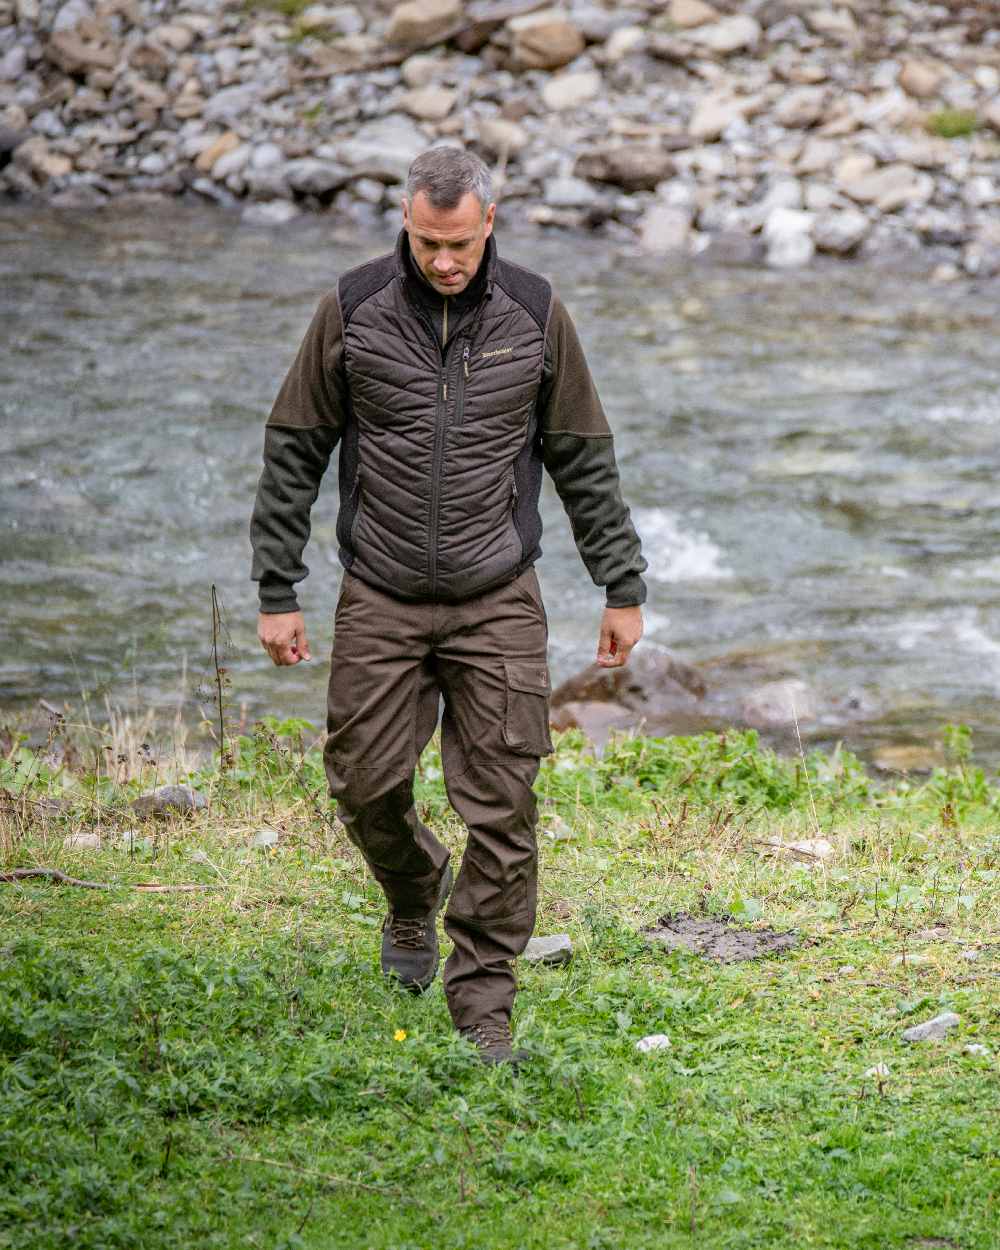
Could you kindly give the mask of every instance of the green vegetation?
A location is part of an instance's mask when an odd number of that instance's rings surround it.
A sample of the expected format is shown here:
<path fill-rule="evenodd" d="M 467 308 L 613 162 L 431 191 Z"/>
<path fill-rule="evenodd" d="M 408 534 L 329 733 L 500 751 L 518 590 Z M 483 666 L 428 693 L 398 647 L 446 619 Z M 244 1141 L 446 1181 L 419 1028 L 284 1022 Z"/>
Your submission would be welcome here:
<path fill-rule="evenodd" d="M 751 733 L 659 740 L 621 738 L 596 760 L 576 733 L 564 734 L 539 776 L 541 881 L 538 933 L 569 932 L 577 954 L 568 969 L 523 968 L 515 1031 L 534 1059 L 521 1074 L 481 1069 L 451 1030 L 440 985 L 418 1000 L 384 985 L 376 969 L 380 895 L 326 807 L 321 757 L 305 721 L 271 722 L 232 742 L 224 770 L 174 756 L 168 769 L 119 726 L 98 772 L 55 765 L 13 740 L 0 769 L 0 872 L 40 864 L 113 886 L 94 891 L 29 879 L 0 885 L 0 1248 L 239 1246 L 397 1250 L 651 1248 L 918 1250 L 923 1245 L 995 1250 L 1000 1186 L 997 974 L 1000 787 L 972 764 L 967 731 L 949 731 L 950 764 L 923 780 L 879 789 L 847 752 L 785 760 L 761 748 Z M 799 930 L 801 945 L 770 960 L 725 966 L 647 946 L 641 929 L 680 909 Z M 140 825 L 128 799 L 179 774 L 209 799 L 208 810 Z M 435 749 L 423 758 L 417 798 L 423 815 L 458 850 L 462 833 L 446 803 Z M 943 1042 L 905 1046 L 900 1031 L 945 1009 L 959 1012 L 962 1025 Z M 785 852 L 787 840 L 823 837 L 833 852 Z M 668 1033 L 671 1048 L 642 1055 L 634 1043 L 650 1033 Z M 143 893 L 136 883 L 205 886 L 193 892 Z M 81 830 L 101 832 L 100 851 L 64 841 Z M 68 800 L 56 814 L 40 799 Z"/>
<path fill-rule="evenodd" d="M 977 115 L 974 111 L 959 109 L 943 109 L 929 115 L 926 120 L 926 128 L 932 134 L 949 139 L 960 137 L 966 137 L 974 132 L 979 125 Z"/>

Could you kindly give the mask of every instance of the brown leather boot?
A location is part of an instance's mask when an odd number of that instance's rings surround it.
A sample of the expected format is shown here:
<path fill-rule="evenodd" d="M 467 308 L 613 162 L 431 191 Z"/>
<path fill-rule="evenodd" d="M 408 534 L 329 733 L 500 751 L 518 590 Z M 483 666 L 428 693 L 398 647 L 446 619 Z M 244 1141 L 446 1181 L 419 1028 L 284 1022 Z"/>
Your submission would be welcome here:
<path fill-rule="evenodd" d="M 381 967 L 385 976 L 395 976 L 403 987 L 415 993 L 423 992 L 431 985 L 437 973 L 439 964 L 439 947 L 436 929 L 436 916 L 444 905 L 453 882 L 452 868 L 448 863 L 443 873 L 438 897 L 432 909 L 426 914 L 414 917 L 398 916 L 390 910 L 383 923 Z"/>
<path fill-rule="evenodd" d="M 480 1062 L 488 1066 L 497 1066 L 510 1063 L 515 1068 L 529 1060 L 530 1056 L 526 1050 L 514 1047 L 509 1020 L 486 1019 L 477 1024 L 460 1030 L 460 1034 L 475 1045 Z"/>

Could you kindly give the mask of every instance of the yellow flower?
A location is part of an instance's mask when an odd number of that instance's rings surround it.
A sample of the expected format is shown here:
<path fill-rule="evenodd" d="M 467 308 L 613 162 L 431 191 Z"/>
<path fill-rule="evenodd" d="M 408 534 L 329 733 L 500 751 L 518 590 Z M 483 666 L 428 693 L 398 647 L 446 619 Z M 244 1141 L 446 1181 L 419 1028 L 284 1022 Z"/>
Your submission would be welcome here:
<path fill-rule="evenodd" d="M 397 1028 L 394 1033 L 394 1040 L 398 1042 L 406 1041 L 407 1033 L 403 1028 Z"/>

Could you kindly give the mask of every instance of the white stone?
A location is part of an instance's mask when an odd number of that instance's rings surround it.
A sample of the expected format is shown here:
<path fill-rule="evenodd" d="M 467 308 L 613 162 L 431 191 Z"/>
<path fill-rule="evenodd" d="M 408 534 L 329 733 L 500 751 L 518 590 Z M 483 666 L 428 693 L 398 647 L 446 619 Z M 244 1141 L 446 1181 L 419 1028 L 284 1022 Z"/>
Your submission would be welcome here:
<path fill-rule="evenodd" d="M 152 176 L 157 176 L 165 173 L 168 167 L 168 163 L 165 157 L 159 153 L 149 153 L 141 158 L 138 167 L 140 173 Z"/>
<path fill-rule="evenodd" d="M 736 97 L 725 91 L 708 93 L 696 103 L 692 116 L 687 128 L 692 137 L 701 142 L 712 142 L 719 139 L 732 125 L 745 119 L 757 105 L 756 97 Z"/>
<path fill-rule="evenodd" d="M 980 1043 L 968 1043 L 963 1047 L 964 1053 L 976 1056 L 988 1056 L 990 1052 L 989 1048 L 985 1045 Z"/>
<path fill-rule="evenodd" d="M 638 224 L 640 246 L 647 252 L 660 255 L 685 250 L 691 237 L 692 212 L 688 206 L 665 204 L 653 204 L 643 215 Z"/>
<path fill-rule="evenodd" d="M 671 0 L 668 12 L 669 19 L 674 26 L 686 30 L 700 26 L 710 22 L 717 21 L 721 16 L 718 10 L 703 0 Z"/>
<path fill-rule="evenodd" d="M 934 191 L 934 182 L 931 176 L 902 163 L 888 165 L 856 178 L 839 181 L 846 194 L 860 203 L 874 203 L 882 213 L 892 212 L 904 207 L 925 205 L 931 198 Z"/>
<path fill-rule="evenodd" d="M 876 1078 L 885 1079 L 890 1076 L 890 1068 L 886 1063 L 881 1062 L 865 1070 L 864 1077 L 868 1079 Z"/>
<path fill-rule="evenodd" d="M 502 157 L 505 153 L 511 156 L 517 156 L 527 145 L 529 137 L 525 129 L 517 123 L 501 118 L 488 118 L 480 121 L 478 136 L 480 145 L 493 155 Z"/>
<path fill-rule="evenodd" d="M 63 839 L 63 847 L 68 850 L 99 850 L 102 844 L 100 835 L 95 832 L 85 831 L 69 835 Z"/>
<path fill-rule="evenodd" d="M 424 53 L 417 53 L 406 59 L 400 67 L 401 78 L 407 87 L 414 88 L 421 88 L 430 85 L 444 73 L 447 67 L 447 61 L 439 55 Z"/>
<path fill-rule="evenodd" d="M 852 39 L 857 33 L 857 24 L 850 10 L 846 8 L 835 8 L 825 3 L 808 9 L 804 14 L 806 22 L 817 34 L 846 41 Z"/>
<path fill-rule="evenodd" d="M 831 168 L 839 156 L 840 145 L 834 141 L 813 135 L 807 139 L 795 163 L 796 172 L 807 174 L 823 172 Z"/>
<path fill-rule="evenodd" d="M 273 200 L 267 202 L 250 204 L 243 212 L 242 219 L 249 224 L 271 226 L 284 225 L 300 215 L 300 210 L 293 204 L 284 200 Z"/>
<path fill-rule="evenodd" d="M 799 86 L 787 92 L 775 108 L 773 116 L 781 125 L 790 128 L 804 128 L 815 124 L 823 118 L 826 96 L 825 88 L 813 86 Z"/>
<path fill-rule="evenodd" d="M 917 1042 L 943 1039 L 949 1031 L 959 1025 L 960 1017 L 952 1012 L 945 1012 L 921 1024 L 913 1026 L 903 1031 L 902 1040 L 909 1042 Z"/>
<path fill-rule="evenodd" d="M 406 92 L 399 104 L 407 113 L 421 120 L 432 121 L 441 121 L 452 111 L 458 96 L 457 90 L 434 85 L 429 85 Z"/>
<path fill-rule="evenodd" d="M 278 845 L 280 838 L 279 832 L 270 828 L 261 828 L 254 836 L 252 840 L 252 846 L 259 849 L 267 849 Z"/>
<path fill-rule="evenodd" d="M 766 260 L 768 265 L 775 268 L 792 268 L 804 266 L 810 262 L 815 252 L 815 245 L 811 235 L 813 220 L 811 214 L 791 208 L 775 208 L 764 223 L 763 235 L 767 248 Z M 806 699 L 808 690 L 804 683 L 780 682 L 770 685 L 786 687 L 793 685 L 805 687 L 802 693 L 786 689 L 769 694 L 761 703 L 763 691 L 755 692 L 753 706 L 747 699 L 743 714 L 750 723 L 791 724 L 796 720 L 812 719 Z"/>
<path fill-rule="evenodd" d="M 861 211 L 851 208 L 820 213 L 816 218 L 813 233 L 813 237 L 818 250 L 839 255 L 846 255 L 855 250 L 870 233 L 871 223 L 868 217 Z"/>
<path fill-rule="evenodd" d="M 659 1050 L 670 1048 L 671 1044 L 669 1036 L 665 1034 L 652 1034 L 638 1040 L 635 1045 L 637 1050 L 641 1053 L 648 1053 Z"/>
<path fill-rule="evenodd" d="M 624 26 L 619 28 L 612 32 L 604 46 L 604 58 L 607 63 L 614 64 L 620 61 L 629 55 L 644 49 L 646 42 L 646 33 L 643 27 L 637 26 Z"/>
<path fill-rule="evenodd" d="M 576 108 L 593 100 L 600 95 L 603 85 L 601 75 L 596 71 L 585 70 L 558 74 L 549 79 L 542 88 L 542 97 L 545 104 L 549 109 L 556 111 Z"/>
<path fill-rule="evenodd" d="M 762 33 L 760 24 L 752 17 L 745 15 L 735 15 L 722 18 L 710 24 L 701 25 L 686 32 L 686 38 L 699 46 L 722 55 L 727 55 L 756 47 Z"/>
<path fill-rule="evenodd" d="M 249 163 L 251 149 L 249 144 L 244 143 L 220 156 L 212 166 L 211 173 L 213 178 L 218 181 L 224 181 L 231 176 L 242 172 Z"/>
<path fill-rule="evenodd" d="M 284 154 L 280 146 L 272 142 L 264 142 L 254 146 L 251 153 L 250 160 L 251 168 L 255 170 L 264 170 L 273 168 L 281 164 L 284 160 Z"/>

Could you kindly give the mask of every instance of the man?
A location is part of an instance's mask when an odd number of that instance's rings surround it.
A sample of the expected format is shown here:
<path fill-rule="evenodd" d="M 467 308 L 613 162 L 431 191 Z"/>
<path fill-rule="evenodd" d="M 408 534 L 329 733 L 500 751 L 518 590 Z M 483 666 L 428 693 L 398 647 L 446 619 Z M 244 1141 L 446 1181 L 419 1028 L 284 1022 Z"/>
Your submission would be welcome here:
<path fill-rule="evenodd" d="M 435 919 L 452 891 L 443 925 L 455 947 L 445 966 L 444 987 L 453 1022 L 486 1063 L 518 1062 L 509 1027 L 516 985 L 511 965 L 531 937 L 536 908 L 535 781 L 541 756 L 550 753 L 546 616 L 533 566 L 540 553 L 539 494 L 543 465 L 555 481 L 587 570 L 607 594 L 598 647 L 599 664 L 622 665 L 641 635 L 645 560 L 620 492 L 611 435 L 571 320 L 544 278 L 497 256 L 489 172 L 477 157 L 458 149 L 437 146 L 419 156 L 410 169 L 396 251 L 345 273 L 321 302 L 271 411 L 251 532 L 261 608 L 257 635 L 276 665 L 312 658 L 293 586 L 308 573 L 302 559 L 311 508 L 333 449 L 340 443 L 338 541 L 345 571 L 335 616 L 324 767 L 342 822 L 387 896 L 381 968 L 415 992 L 430 986 L 439 964 Z M 412 791 L 415 766 L 435 727 L 443 695 L 442 758 L 448 797 L 469 828 L 469 840 L 453 889 L 448 850 L 416 816 Z"/>

